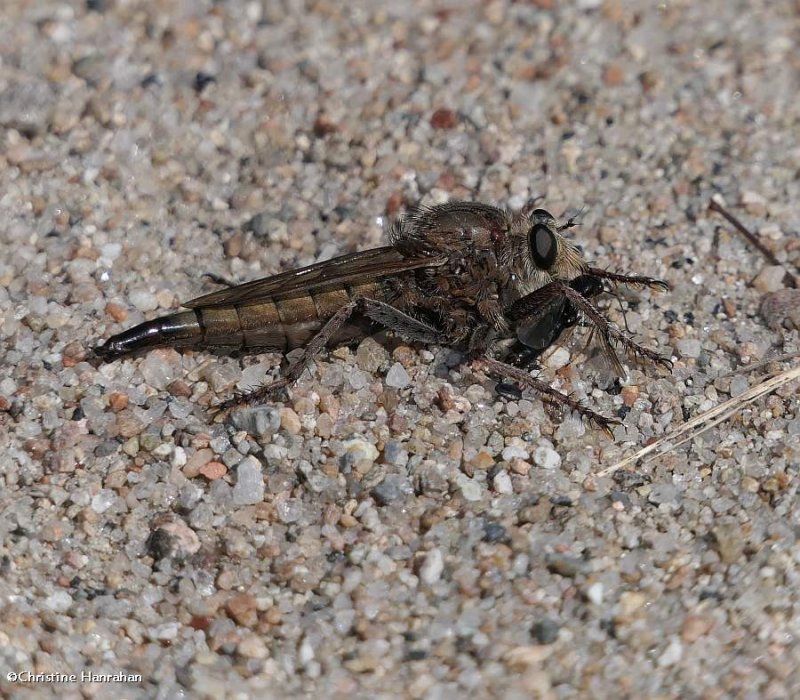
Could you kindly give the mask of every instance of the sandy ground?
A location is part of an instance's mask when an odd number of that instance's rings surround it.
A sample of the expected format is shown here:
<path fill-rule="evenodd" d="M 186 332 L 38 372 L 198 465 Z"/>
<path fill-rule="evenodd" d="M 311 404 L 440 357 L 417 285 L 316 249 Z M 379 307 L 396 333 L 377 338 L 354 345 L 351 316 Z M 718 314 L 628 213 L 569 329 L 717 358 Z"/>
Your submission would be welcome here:
<path fill-rule="evenodd" d="M 764 293 L 782 288 L 785 278 L 707 206 L 718 195 L 791 272 L 799 259 L 800 7 L 791 1 L 638 1 L 403 3 L 4 0 L 0 21 L 0 507 L 0 693 L 12 698 L 290 698 L 790 698 L 800 694 L 800 519 L 796 505 L 800 419 L 796 381 L 759 400 L 691 442 L 604 477 L 603 469 L 796 360 L 741 372 L 749 364 L 799 350 L 798 331 L 770 329 L 758 311 Z M 612 440 L 569 416 L 550 416 L 534 394 L 515 401 L 496 395 L 493 381 L 444 350 L 368 341 L 324 355 L 284 403 L 269 405 L 224 424 L 210 423 L 207 406 L 274 373 L 276 355 L 236 358 L 168 350 L 95 368 L 88 350 L 100 340 L 215 288 L 200 273 L 209 271 L 242 281 L 386 241 L 385 224 L 410 206 L 463 198 L 516 207 L 535 194 L 557 214 L 583 212 L 574 239 L 597 265 L 665 278 L 673 291 L 623 295 L 628 325 L 640 341 L 674 359 L 672 375 L 636 367 L 616 386 L 579 336 L 551 356 L 543 375 L 603 413 L 623 418 Z M 620 307 L 609 299 L 606 313 L 621 324 Z M 798 311 L 793 301 L 773 321 Z M 64 674 L 35 682 L 29 674 Z"/>

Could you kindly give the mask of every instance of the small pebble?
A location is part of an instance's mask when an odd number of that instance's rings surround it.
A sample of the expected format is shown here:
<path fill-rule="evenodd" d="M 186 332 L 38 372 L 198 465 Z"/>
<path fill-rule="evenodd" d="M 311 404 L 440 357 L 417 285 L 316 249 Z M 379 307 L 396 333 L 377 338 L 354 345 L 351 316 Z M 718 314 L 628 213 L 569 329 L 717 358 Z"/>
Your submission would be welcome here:
<path fill-rule="evenodd" d="M 444 559 L 441 549 L 435 548 L 428 551 L 425 556 L 423 563 L 419 571 L 420 580 L 427 585 L 431 585 L 437 582 L 441 577 L 444 570 Z"/>
<path fill-rule="evenodd" d="M 585 593 L 587 600 L 595 605 L 600 605 L 603 603 L 604 593 L 604 587 L 601 581 L 597 581 L 586 587 Z"/>
<path fill-rule="evenodd" d="M 698 358 L 702 350 L 701 340 L 695 338 L 683 338 L 677 342 L 677 350 L 681 357 L 690 358 Z"/>
<path fill-rule="evenodd" d="M 345 449 L 345 456 L 350 464 L 359 466 L 359 471 L 366 473 L 374 462 L 378 459 L 379 453 L 375 445 L 360 438 L 353 438 L 342 442 Z"/>
<path fill-rule="evenodd" d="M 491 543 L 497 542 L 501 542 L 506 539 L 508 536 L 506 529 L 498 523 L 492 522 L 487 522 L 484 527 L 484 535 L 483 537 L 484 541 Z"/>
<path fill-rule="evenodd" d="M 387 386 L 400 389 L 406 388 L 411 382 L 410 378 L 403 365 L 396 361 L 391 367 L 387 373 L 385 381 Z"/>
<path fill-rule="evenodd" d="M 657 665 L 663 668 L 673 666 L 680 661 L 683 654 L 683 645 L 678 637 L 672 637 L 664 651 L 657 659 Z"/>
<path fill-rule="evenodd" d="M 557 347 L 546 355 L 544 362 L 546 367 L 554 371 L 560 369 L 568 364 L 570 360 L 570 353 L 565 347 Z"/>
<path fill-rule="evenodd" d="M 116 425 L 118 434 L 124 438 L 129 438 L 140 434 L 146 425 L 137 413 L 130 409 L 125 408 L 116 415 Z"/>
<path fill-rule="evenodd" d="M 296 435 L 300 433 L 302 426 L 299 416 L 292 408 L 284 407 L 279 410 L 280 420 L 280 427 L 291 435 Z"/>
<path fill-rule="evenodd" d="M 502 452 L 502 459 L 506 461 L 511 461 L 515 459 L 527 460 L 529 457 L 529 451 L 520 445 L 511 445 L 504 448 Z"/>
<path fill-rule="evenodd" d="M 14 129 L 28 135 L 39 134 L 47 130 L 56 105 L 56 94 L 50 85 L 43 81 L 34 79 L 30 74 L 27 79 L 16 82 L 9 82 L 5 88 L 0 94 L 0 125 L 8 129 Z"/>
<path fill-rule="evenodd" d="M 378 343 L 373 338 L 369 337 L 360 342 L 355 354 L 356 361 L 359 367 L 365 372 L 372 374 L 377 372 L 387 359 L 388 355 L 387 351 Z"/>
<path fill-rule="evenodd" d="M 187 478 L 191 478 L 195 477 L 199 474 L 202 467 L 213 459 L 214 455 L 213 451 L 208 448 L 203 448 L 191 454 L 187 458 L 184 463 L 183 469 L 183 473 Z"/>
<path fill-rule="evenodd" d="M 488 470 L 495 464 L 495 460 L 491 453 L 482 447 L 470 461 L 471 466 L 479 470 Z"/>
<path fill-rule="evenodd" d="M 370 375 L 359 369 L 355 369 L 346 374 L 347 380 L 351 388 L 356 391 L 365 387 L 369 384 L 370 379 Z"/>
<path fill-rule="evenodd" d="M 388 474 L 377 486 L 372 489 L 371 494 L 379 505 L 385 506 L 405 498 L 413 494 L 413 489 L 407 477 L 395 474 Z"/>
<path fill-rule="evenodd" d="M 265 488 L 261 464 L 254 456 L 248 456 L 239 462 L 235 470 L 236 474 L 236 483 L 233 489 L 233 500 L 235 505 L 245 505 L 258 503 L 264 500 Z"/>
<path fill-rule="evenodd" d="M 231 421 L 237 429 L 245 431 L 251 435 L 262 438 L 269 437 L 278 431 L 281 426 L 282 415 L 279 409 L 271 406 L 260 406 L 239 409 L 233 412 L 231 416 Z"/>
<path fill-rule="evenodd" d="M 492 484 L 495 491 L 500 494 L 512 494 L 514 491 L 512 481 L 507 471 L 501 470 L 493 477 Z"/>
<path fill-rule="evenodd" d="M 255 634 L 251 634 L 244 637 L 239 643 L 237 647 L 238 654 L 246 658 L 255 659 L 266 659 L 269 655 L 269 650 L 266 644 L 260 635 Z"/>
<path fill-rule="evenodd" d="M 741 558 L 744 552 L 744 540 L 742 536 L 741 528 L 736 523 L 720 523 L 711 528 L 721 560 L 726 564 L 734 564 Z"/>
<path fill-rule="evenodd" d="M 105 308 L 106 313 L 119 323 L 126 321 L 128 317 L 127 309 L 121 305 L 110 301 Z"/>
<path fill-rule="evenodd" d="M 730 393 L 731 397 L 739 396 L 745 393 L 749 388 L 749 383 L 748 378 L 744 375 L 739 374 L 731 378 L 730 385 Z"/>
<path fill-rule="evenodd" d="M 467 501 L 480 501 L 484 495 L 484 490 L 480 483 L 474 480 L 469 478 L 462 474 L 459 477 L 457 483 L 462 496 Z"/>
<path fill-rule="evenodd" d="M 276 505 L 276 511 L 281 522 L 286 524 L 296 522 L 303 516 L 303 507 L 302 502 L 297 499 L 290 498 L 279 501 Z"/>
<path fill-rule="evenodd" d="M 571 578 L 581 574 L 587 574 L 590 570 L 590 566 L 588 562 L 578 557 L 559 553 L 548 553 L 545 559 L 548 570 L 562 576 Z"/>
<path fill-rule="evenodd" d="M 210 461 L 200 468 L 199 473 L 210 481 L 221 478 L 227 473 L 227 467 L 222 463 L 215 461 Z"/>
<path fill-rule="evenodd" d="M 226 610 L 233 620 L 238 624 L 244 627 L 251 627 L 255 625 L 257 621 L 257 601 L 255 597 L 248 593 L 243 592 L 233 594 L 226 603 Z"/>
<path fill-rule="evenodd" d="M 101 514 L 105 512 L 113 505 L 117 498 L 116 494 L 112 490 L 106 489 L 102 489 L 91 499 L 91 507 L 96 513 Z"/>
<path fill-rule="evenodd" d="M 432 126 L 436 129 L 452 129 L 458 125 L 458 115 L 453 110 L 440 108 L 433 113 L 430 120 Z"/>
<path fill-rule="evenodd" d="M 681 632 L 681 637 L 684 642 L 690 645 L 709 632 L 714 626 L 714 621 L 710 616 L 698 615 L 693 615 L 689 614 L 684 620 Z"/>
<path fill-rule="evenodd" d="M 153 311 L 159 306 L 155 295 L 147 290 L 134 290 L 129 293 L 128 298 L 132 305 L 142 312 L 148 312 Z"/>
<path fill-rule="evenodd" d="M 532 455 L 534 463 L 540 467 L 551 470 L 556 469 L 561 465 L 561 456 L 555 450 L 552 444 L 547 440 L 541 440 L 537 445 Z"/>
<path fill-rule="evenodd" d="M 783 266 L 777 265 L 765 265 L 753 281 L 753 287 L 758 291 L 762 293 L 774 293 L 783 288 L 786 271 Z"/>
<path fill-rule="evenodd" d="M 676 507 L 680 504 L 680 500 L 677 487 L 672 484 L 666 483 L 659 483 L 654 485 L 648 496 L 648 502 L 656 506 L 664 504 Z"/>
<path fill-rule="evenodd" d="M 161 524 L 151 532 L 147 542 L 148 553 L 156 560 L 170 558 L 182 560 L 199 551 L 201 544 L 197 533 L 181 519 L 177 519 Z"/>

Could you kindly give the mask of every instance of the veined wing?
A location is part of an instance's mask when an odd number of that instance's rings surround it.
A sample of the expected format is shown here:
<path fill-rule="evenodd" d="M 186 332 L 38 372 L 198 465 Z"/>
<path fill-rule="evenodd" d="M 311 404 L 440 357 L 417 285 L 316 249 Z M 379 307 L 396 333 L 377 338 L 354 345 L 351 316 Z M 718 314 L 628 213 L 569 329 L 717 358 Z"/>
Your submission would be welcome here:
<path fill-rule="evenodd" d="M 189 308 L 215 307 L 254 303 L 267 300 L 276 300 L 327 287 L 365 282 L 411 270 L 442 265 L 445 258 L 428 256 L 406 257 L 394 247 L 388 246 L 348 254 L 310 265 L 207 294 L 188 301 L 182 305 Z"/>

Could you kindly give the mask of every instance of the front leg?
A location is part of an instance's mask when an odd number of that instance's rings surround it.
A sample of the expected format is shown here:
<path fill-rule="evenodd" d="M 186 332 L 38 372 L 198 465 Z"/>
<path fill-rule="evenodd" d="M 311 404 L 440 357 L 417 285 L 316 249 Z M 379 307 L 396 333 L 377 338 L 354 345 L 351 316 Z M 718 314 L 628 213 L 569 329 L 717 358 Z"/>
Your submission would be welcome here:
<path fill-rule="evenodd" d="M 507 333 L 509 329 L 508 323 L 504 316 L 502 307 L 498 299 L 494 298 L 489 298 L 477 302 L 476 306 L 478 313 L 482 320 L 490 324 L 493 329 L 501 333 Z"/>
<path fill-rule="evenodd" d="M 523 326 L 527 320 L 539 321 L 537 314 L 541 314 L 542 300 L 554 296 L 561 296 L 583 315 L 599 335 L 604 349 L 612 355 L 612 362 L 615 358 L 610 342 L 615 342 L 624 348 L 627 353 L 635 358 L 645 358 L 667 369 L 671 369 L 672 363 L 657 353 L 637 343 L 603 317 L 598 308 L 585 296 L 565 282 L 555 280 L 528 295 L 516 301 L 510 308 L 507 314 L 517 326 Z"/>
<path fill-rule="evenodd" d="M 607 271 L 601 268 L 593 267 L 588 267 L 586 274 L 596 278 L 605 279 L 614 282 L 636 287 L 646 287 L 660 291 L 668 291 L 669 287 L 668 283 L 659 279 L 645 276 L 631 275 L 624 275 Z"/>

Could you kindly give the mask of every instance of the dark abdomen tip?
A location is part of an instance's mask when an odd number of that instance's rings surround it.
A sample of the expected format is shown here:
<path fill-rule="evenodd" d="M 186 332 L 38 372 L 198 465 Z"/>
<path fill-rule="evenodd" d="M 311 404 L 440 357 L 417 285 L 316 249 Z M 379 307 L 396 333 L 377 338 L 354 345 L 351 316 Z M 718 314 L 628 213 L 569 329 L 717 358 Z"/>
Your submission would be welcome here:
<path fill-rule="evenodd" d="M 197 344 L 202 338 L 200 327 L 197 319 L 197 315 L 193 310 L 169 315 L 145 322 L 111 337 L 103 344 L 94 349 L 95 354 L 104 362 L 110 362 L 130 354 L 159 347 L 168 346 L 176 347 Z"/>
<path fill-rule="evenodd" d="M 113 337 L 101 345 L 95 346 L 93 350 L 94 355 L 104 362 L 111 362 L 127 354 L 125 351 L 120 349 Z"/>

